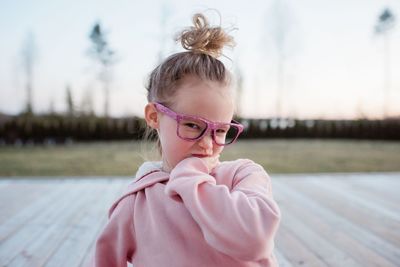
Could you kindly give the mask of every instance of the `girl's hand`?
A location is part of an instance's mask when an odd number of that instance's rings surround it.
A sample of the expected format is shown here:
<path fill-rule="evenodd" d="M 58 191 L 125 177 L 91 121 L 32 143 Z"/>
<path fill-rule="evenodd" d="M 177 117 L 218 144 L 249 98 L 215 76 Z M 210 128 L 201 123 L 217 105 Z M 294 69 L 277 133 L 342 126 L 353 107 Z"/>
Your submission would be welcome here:
<path fill-rule="evenodd" d="M 212 173 L 210 172 L 220 163 L 219 160 L 220 155 L 219 154 L 215 156 L 201 158 L 208 168 L 208 173 Z"/>

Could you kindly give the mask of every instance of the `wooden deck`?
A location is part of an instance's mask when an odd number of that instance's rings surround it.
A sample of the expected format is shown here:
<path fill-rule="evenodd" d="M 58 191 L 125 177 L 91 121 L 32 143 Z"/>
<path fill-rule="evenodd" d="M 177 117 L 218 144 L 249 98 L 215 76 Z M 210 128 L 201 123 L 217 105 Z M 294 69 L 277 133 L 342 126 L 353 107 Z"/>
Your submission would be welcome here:
<path fill-rule="evenodd" d="M 400 173 L 378 174 L 290 175 L 272 175 L 274 196 L 282 210 L 282 221 L 276 241 L 276 253 L 281 267 L 294 266 L 338 266 L 342 267 L 361 266 L 400 266 Z M 15 180 L 4 178 L 0 180 L 0 266 L 69 266 L 84 266 L 96 237 L 106 221 L 107 209 L 128 182 L 127 178 L 117 177 L 112 179 L 103 178 L 45 179 L 19 179 Z"/>

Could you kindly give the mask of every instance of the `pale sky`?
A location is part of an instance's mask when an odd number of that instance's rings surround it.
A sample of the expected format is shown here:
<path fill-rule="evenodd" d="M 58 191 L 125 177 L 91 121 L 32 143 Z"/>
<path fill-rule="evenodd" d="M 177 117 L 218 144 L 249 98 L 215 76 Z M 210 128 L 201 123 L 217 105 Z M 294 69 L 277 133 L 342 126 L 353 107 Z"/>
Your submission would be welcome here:
<path fill-rule="evenodd" d="M 95 79 L 94 63 L 86 54 L 90 46 L 89 31 L 98 20 L 107 31 L 109 43 L 118 55 L 118 61 L 114 68 L 110 103 L 112 116 L 142 115 L 146 99 L 145 82 L 149 73 L 156 65 L 160 51 L 166 56 L 181 49 L 173 40 L 174 34 L 185 26 L 191 26 L 191 15 L 212 7 L 220 12 L 224 28 L 233 25 L 238 29 L 232 33 L 238 45 L 231 51 L 227 49 L 226 54 L 233 62 L 223 60 L 232 71 L 237 64 L 242 71 L 244 80 L 242 96 L 240 100 L 241 112 L 244 117 L 271 117 L 276 115 L 277 77 L 278 62 L 277 58 L 276 31 L 283 28 L 284 43 L 281 47 L 285 56 L 283 63 L 282 115 L 298 118 L 355 118 L 360 117 L 377 118 L 382 116 L 384 101 L 384 46 L 383 37 L 374 35 L 374 28 L 383 9 L 389 7 L 396 18 L 396 25 L 390 32 L 389 40 L 390 62 L 390 96 L 389 109 L 390 115 L 400 115 L 400 0 L 394 0 L 296 0 L 279 0 L 283 16 L 279 16 L 276 0 L 233 1 L 189 0 L 184 1 L 172 0 L 137 1 L 119 0 L 110 1 L 88 0 L 79 1 L 53 0 L 23 1 L 19 0 L 2 0 L 0 6 L 0 112 L 15 114 L 21 111 L 25 104 L 26 94 L 24 87 L 25 79 L 21 62 L 23 45 L 29 33 L 32 33 L 37 51 L 34 73 L 33 107 L 36 112 L 48 111 L 52 101 L 56 111 L 65 111 L 65 88 L 68 83 L 71 87 L 75 103 L 80 106 L 85 94 L 92 94 L 95 111 L 99 114 L 103 113 L 103 93 Z M 220 23 L 214 12 L 207 11 L 214 23 Z M 164 13 L 165 23 L 161 22 Z M 279 28 L 275 25 L 286 25 Z"/>

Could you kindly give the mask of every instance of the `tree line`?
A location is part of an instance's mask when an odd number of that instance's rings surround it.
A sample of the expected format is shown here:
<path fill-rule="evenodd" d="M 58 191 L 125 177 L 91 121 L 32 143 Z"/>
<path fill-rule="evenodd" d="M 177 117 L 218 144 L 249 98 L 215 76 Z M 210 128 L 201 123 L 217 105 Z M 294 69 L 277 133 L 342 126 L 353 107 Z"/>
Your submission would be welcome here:
<path fill-rule="evenodd" d="M 75 142 L 100 141 L 123 140 L 138 140 L 142 139 L 146 125 L 144 118 L 134 117 L 117 118 L 99 117 L 93 115 L 79 116 L 73 116 L 54 114 L 31 116 L 25 114 L 11 117 L 0 117 L 0 145 L 54 144 L 67 144 Z M 293 138 L 328 138 L 351 139 L 390 140 L 400 140 L 400 119 L 371 120 L 367 119 L 347 120 L 307 120 L 285 119 L 236 119 L 246 127 L 240 138 L 244 139 Z"/>

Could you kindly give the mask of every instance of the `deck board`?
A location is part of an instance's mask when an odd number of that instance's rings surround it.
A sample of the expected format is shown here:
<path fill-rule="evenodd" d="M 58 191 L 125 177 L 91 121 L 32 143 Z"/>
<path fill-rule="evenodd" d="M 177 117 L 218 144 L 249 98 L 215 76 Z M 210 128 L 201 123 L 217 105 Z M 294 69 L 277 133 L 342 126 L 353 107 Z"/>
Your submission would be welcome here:
<path fill-rule="evenodd" d="M 274 187 L 279 196 L 277 200 L 283 211 L 283 223 L 286 221 L 294 223 L 293 229 L 299 229 L 293 234 L 301 237 L 305 234 L 305 230 L 313 235 L 306 234 L 301 240 L 309 241 L 308 246 L 309 250 L 318 255 L 330 266 L 335 266 L 336 261 L 342 264 L 337 266 L 395 266 L 395 265 L 364 244 L 353 237 L 348 233 L 349 227 L 339 229 L 335 223 L 341 214 L 334 211 L 344 206 L 336 205 L 331 207 L 331 213 L 323 212 L 324 202 L 320 201 L 328 194 L 322 191 L 318 198 L 313 195 L 308 195 L 306 200 L 296 197 L 291 191 L 287 190 L 286 193 L 282 192 L 281 185 Z M 304 182 L 299 181 L 295 183 L 295 187 L 290 190 L 298 189 L 302 192 L 306 192 L 298 183 L 304 183 L 308 190 L 319 192 L 317 187 L 313 188 Z M 342 221 L 347 220 L 348 225 L 351 225 L 352 221 L 355 217 L 351 216 L 348 218 L 342 216 Z M 315 234 L 318 234 L 319 239 L 323 239 L 331 245 L 321 244 L 321 241 L 315 240 Z M 317 203 L 311 208 L 303 208 L 311 205 L 307 201 Z M 355 212 L 355 208 L 350 210 Z"/>
<path fill-rule="evenodd" d="M 274 196 L 282 211 L 282 222 L 276 238 L 276 255 L 282 267 L 312 266 L 319 267 L 342 266 L 374 266 L 395 267 L 400 261 L 400 214 L 399 203 L 400 173 L 367 173 L 343 174 L 310 174 L 272 175 Z M 111 204 L 121 193 L 130 180 L 125 177 L 103 178 L 95 177 L 49 178 L 21 178 L 0 178 L 0 266 L 58 266 L 85 266 L 96 238 L 106 222 L 108 209 Z"/>

